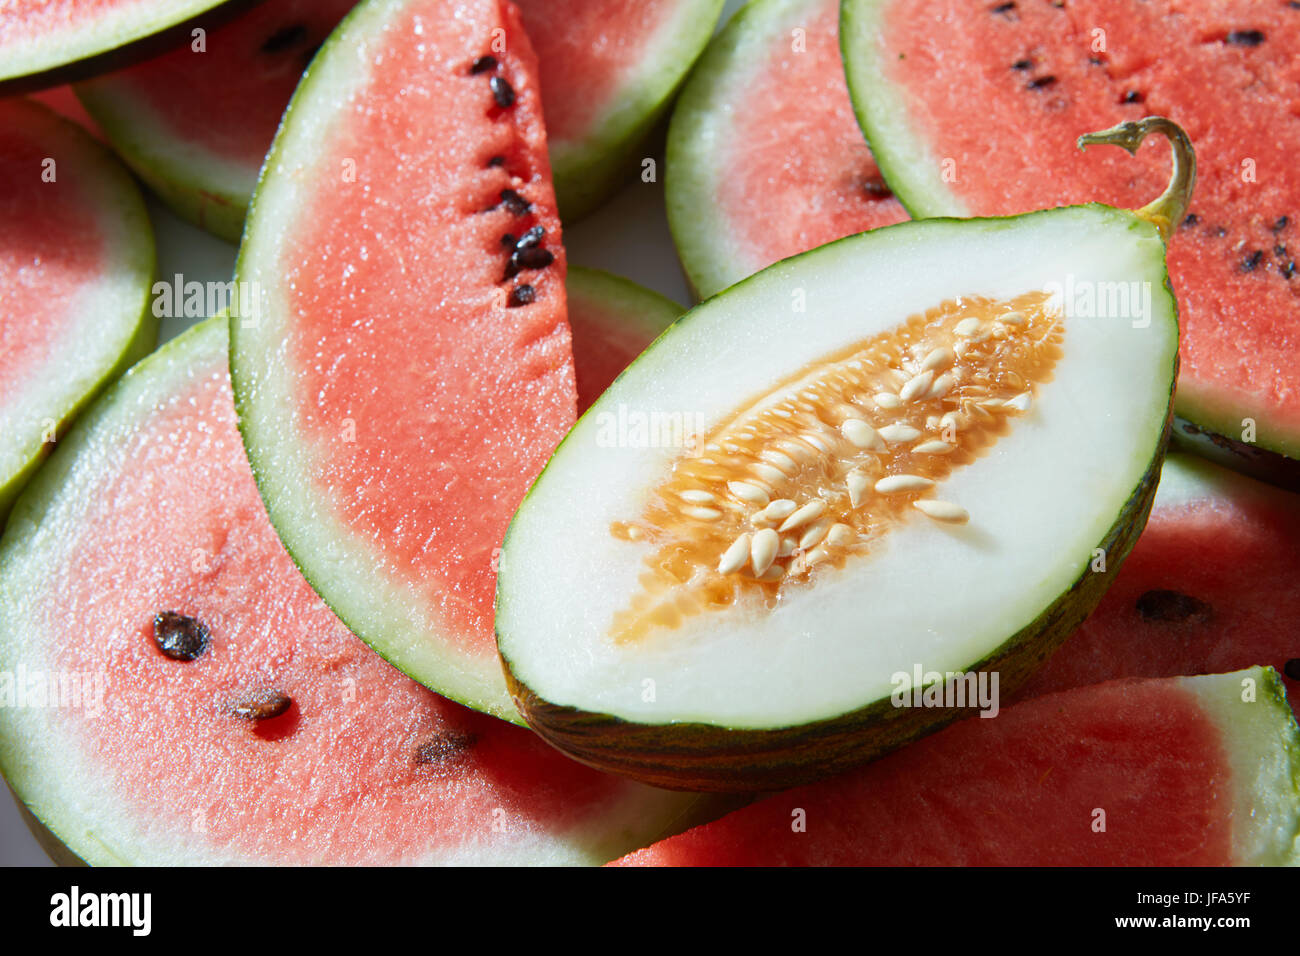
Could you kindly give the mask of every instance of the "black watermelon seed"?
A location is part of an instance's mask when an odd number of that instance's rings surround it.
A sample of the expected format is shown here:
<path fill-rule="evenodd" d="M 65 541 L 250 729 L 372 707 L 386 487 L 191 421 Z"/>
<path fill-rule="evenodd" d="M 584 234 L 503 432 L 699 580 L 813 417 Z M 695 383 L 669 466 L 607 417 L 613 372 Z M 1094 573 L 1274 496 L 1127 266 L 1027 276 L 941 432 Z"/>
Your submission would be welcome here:
<path fill-rule="evenodd" d="M 508 211 L 515 215 L 522 215 L 531 209 L 531 203 L 513 189 L 506 189 L 501 191 L 500 198 L 505 205 Z"/>
<path fill-rule="evenodd" d="M 1275 255 L 1280 258 L 1286 258 L 1287 248 L 1283 245 L 1275 245 L 1273 250 Z"/>
<path fill-rule="evenodd" d="M 1192 213 L 1186 216 L 1182 224 L 1184 227 L 1194 227 L 1199 222 L 1199 218 L 1196 214 Z"/>
<path fill-rule="evenodd" d="M 294 24 L 276 31 L 262 44 L 261 51 L 267 54 L 279 54 L 306 41 L 308 37 L 308 31 L 306 26 L 302 24 Z"/>
<path fill-rule="evenodd" d="M 1131 103 L 1142 103 L 1145 99 L 1144 94 L 1136 90 L 1128 90 L 1122 95 L 1121 102 L 1126 104 Z"/>
<path fill-rule="evenodd" d="M 1036 78 L 1027 84 L 1027 88 L 1035 90 L 1043 89 L 1051 86 L 1055 84 L 1058 79 L 1053 75 L 1048 75 Z"/>
<path fill-rule="evenodd" d="M 886 199 L 892 197 L 892 191 L 881 175 L 876 175 L 868 178 L 864 180 L 863 187 L 868 196 L 874 199 Z"/>
<path fill-rule="evenodd" d="M 292 706 L 292 699 L 286 694 L 277 690 L 260 691 L 232 704 L 231 709 L 235 716 L 245 720 L 256 721 L 268 720 L 282 715 Z"/>
<path fill-rule="evenodd" d="M 1293 259 L 1281 267 L 1281 274 L 1288 280 L 1292 278 L 1296 272 L 1296 264 Z"/>
<path fill-rule="evenodd" d="M 448 765 L 460 762 L 465 759 L 476 742 L 476 736 L 471 733 L 449 730 L 436 734 L 419 745 L 415 751 L 414 762 L 418 765 Z"/>
<path fill-rule="evenodd" d="M 535 301 L 536 295 L 535 289 L 531 285 L 523 284 L 512 289 L 508 299 L 508 307 L 516 307 L 526 305 Z"/>
<path fill-rule="evenodd" d="M 1094 56 L 1089 56 L 1089 64 L 1096 66 L 1104 64 L 1104 59 Z"/>
<path fill-rule="evenodd" d="M 1272 230 L 1274 233 L 1278 233 L 1285 229 L 1289 223 L 1289 218 L 1286 216 L 1282 216 L 1276 220 L 1272 226 Z"/>
<path fill-rule="evenodd" d="M 1291 679 L 1300 681 L 1300 658 L 1294 658 L 1287 661 L 1284 666 L 1284 674 Z"/>
<path fill-rule="evenodd" d="M 496 69 L 498 65 L 498 61 L 495 56 L 485 55 L 476 59 L 470 67 L 470 75 L 476 75 Z"/>
<path fill-rule="evenodd" d="M 513 249 L 517 241 L 517 237 L 511 233 L 506 233 L 501 238 L 501 244 L 508 249 Z"/>
<path fill-rule="evenodd" d="M 507 80 L 499 76 L 493 76 L 489 82 L 490 88 L 497 106 L 503 109 L 511 107 L 515 103 L 516 97 L 515 91 Z"/>
<path fill-rule="evenodd" d="M 1242 31 L 1232 31 L 1227 34 L 1226 42 L 1230 44 L 1254 47 L 1263 43 L 1265 39 L 1265 34 L 1259 30 L 1246 30 Z"/>
<path fill-rule="evenodd" d="M 551 251 L 537 246 L 530 246 L 522 249 L 518 249 L 512 258 L 517 260 L 522 269 L 544 269 L 553 263 L 555 257 Z"/>
<path fill-rule="evenodd" d="M 505 163 L 505 157 L 501 155 L 497 155 L 490 158 L 487 163 L 487 168 L 492 168 L 503 167 Z"/>
<path fill-rule="evenodd" d="M 991 12 L 995 14 L 1007 14 L 1016 8 L 1016 2 L 1004 2 L 991 7 Z"/>
<path fill-rule="evenodd" d="M 1160 589 L 1147 591 L 1139 597 L 1136 603 L 1136 609 L 1145 621 L 1164 623 L 1180 623 L 1191 618 L 1204 619 L 1210 615 L 1211 606 L 1197 599 L 1177 591 Z"/>
<path fill-rule="evenodd" d="M 1222 237 L 1226 236 L 1227 232 L 1226 227 L 1222 226 L 1217 226 L 1212 229 L 1212 234 L 1217 237 Z"/>
<path fill-rule="evenodd" d="M 515 246 L 516 250 L 523 250 L 538 245 L 541 241 L 545 234 L 545 228 L 539 225 L 536 225 L 528 230 L 523 237 L 518 240 Z"/>
<path fill-rule="evenodd" d="M 153 633 L 154 639 L 161 652 L 167 657 L 178 661 L 191 662 L 204 654 L 210 643 L 210 633 L 203 623 L 194 618 L 171 611 L 157 613 L 153 622 Z"/>
<path fill-rule="evenodd" d="M 1246 272 L 1254 271 L 1260 264 L 1263 260 L 1264 254 L 1262 250 L 1256 250 L 1242 260 L 1240 267 L 1241 271 Z"/>
<path fill-rule="evenodd" d="M 1033 62 L 1031 59 L 1021 59 L 1016 61 L 1012 65 L 1011 69 L 1022 71 L 1032 68 Z"/>

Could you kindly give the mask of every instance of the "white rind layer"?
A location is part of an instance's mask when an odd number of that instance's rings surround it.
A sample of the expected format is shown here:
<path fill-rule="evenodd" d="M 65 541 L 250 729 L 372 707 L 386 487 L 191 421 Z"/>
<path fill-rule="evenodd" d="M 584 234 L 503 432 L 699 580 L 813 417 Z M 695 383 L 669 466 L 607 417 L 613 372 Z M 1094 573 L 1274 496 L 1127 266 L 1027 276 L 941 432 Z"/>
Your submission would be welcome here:
<path fill-rule="evenodd" d="M 777 264 L 689 313 L 625 373 L 572 431 L 515 516 L 499 569 L 498 644 L 516 679 L 549 703 L 651 724 L 695 722 L 740 729 L 797 725 L 850 712 L 889 695 L 896 672 L 959 670 L 981 660 L 1045 611 L 1078 579 L 1156 457 L 1166 420 L 1177 349 L 1176 307 L 1164 284 L 1163 247 L 1154 229 L 1126 213 L 1093 205 L 966 223 L 934 220 L 876 230 Z M 1143 279 L 1152 293 L 1151 324 L 1138 329 L 1128 320 L 1071 318 L 1066 325 L 1065 354 L 1029 412 L 985 455 L 944 482 L 941 496 L 966 508 L 973 518 L 965 527 L 939 526 L 920 516 L 888 534 L 874 554 L 789 597 L 772 613 L 741 606 L 724 613 L 705 613 L 633 647 L 617 647 L 607 636 L 613 616 L 633 595 L 648 547 L 615 540 L 610 522 L 637 518 L 679 449 L 602 447 L 602 412 L 683 413 L 698 417 L 705 430 L 791 372 L 958 295 L 1010 297 L 1073 277 L 1075 283 Z"/>

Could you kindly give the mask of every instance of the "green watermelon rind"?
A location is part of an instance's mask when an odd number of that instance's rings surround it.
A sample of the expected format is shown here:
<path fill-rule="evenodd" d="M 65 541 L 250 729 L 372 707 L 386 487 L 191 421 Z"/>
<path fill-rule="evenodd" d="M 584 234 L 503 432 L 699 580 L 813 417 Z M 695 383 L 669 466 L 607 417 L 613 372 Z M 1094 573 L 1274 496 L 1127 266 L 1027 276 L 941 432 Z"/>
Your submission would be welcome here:
<path fill-rule="evenodd" d="M 841 0 L 840 42 L 851 98 L 856 118 L 891 189 L 914 218 L 970 215 L 970 210 L 942 181 L 940 157 L 934 156 L 912 124 L 912 112 L 895 86 L 881 81 L 886 67 L 873 42 L 862 42 L 859 38 L 876 38 L 884 28 L 883 11 L 892 0 Z M 1290 459 L 1300 459 L 1300 432 L 1261 413 L 1245 396 L 1212 395 L 1190 383 L 1180 383 L 1176 406 L 1177 414 L 1215 435 L 1230 438 L 1241 431 L 1244 418 L 1257 422 L 1257 439 L 1253 446 Z M 1266 478 L 1267 466 L 1255 473 Z"/>
<path fill-rule="evenodd" d="M 596 303 L 604 307 L 605 316 L 649 337 L 651 342 L 686 311 L 685 307 L 663 295 L 612 272 L 569 264 L 565 285 L 570 298 Z"/>
<path fill-rule="evenodd" d="M 78 394 L 67 395 L 47 416 L 57 421 L 56 435 L 62 435 L 65 429 L 104 389 L 153 348 L 157 340 L 159 320 L 153 313 L 151 291 L 156 272 L 156 250 L 153 229 L 143 198 L 131 178 L 110 153 L 73 122 L 58 118 L 96 172 L 101 182 L 100 190 L 122 218 L 124 230 L 137 239 L 127 251 L 131 262 L 126 266 L 140 278 L 141 304 L 138 314 L 121 316 L 118 320 L 123 327 L 120 346 L 112 362 L 100 368 L 91 383 Z M 37 443 L 26 449 L 24 464 L 11 474 L 0 474 L 0 528 L 18 495 L 51 452 L 50 445 Z M 40 104 L 32 103 L 33 107 L 51 116 L 53 112 Z"/>

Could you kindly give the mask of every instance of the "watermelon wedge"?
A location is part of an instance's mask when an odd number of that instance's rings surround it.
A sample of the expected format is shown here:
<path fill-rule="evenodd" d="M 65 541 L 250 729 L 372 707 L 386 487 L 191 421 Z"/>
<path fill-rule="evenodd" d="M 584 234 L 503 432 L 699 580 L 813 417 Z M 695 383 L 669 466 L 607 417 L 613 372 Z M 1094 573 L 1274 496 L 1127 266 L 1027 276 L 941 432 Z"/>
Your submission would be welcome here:
<path fill-rule="evenodd" d="M 259 294 L 260 316 L 232 318 L 232 375 L 243 437 L 272 522 L 312 585 L 359 636 L 419 682 L 472 707 L 517 721 L 494 648 L 493 612 L 496 555 L 513 511 L 575 417 L 576 397 L 564 292 L 565 258 L 550 180 L 534 55 L 513 6 L 496 0 L 371 0 L 331 36 L 293 99 L 255 198 L 235 277 Z M 491 53 L 500 35 L 507 53 Z"/>
<path fill-rule="evenodd" d="M 346 630 L 297 572 L 265 517 L 238 435 L 226 368 L 227 324 L 219 319 L 203 323 L 136 367 L 90 411 L 20 500 L 0 552 L 0 770 L 26 805 L 70 851 L 90 863 L 204 864 L 599 863 L 646 843 L 694 806 L 694 799 L 629 784 L 570 763 L 528 732 L 441 699 L 393 670 Z"/>
<path fill-rule="evenodd" d="M 188 42 L 191 29 L 212 23 L 224 4 L 236 9 L 256 0 L 74 0 L 8 0 L 0 6 L 0 88 L 7 92 L 35 89 L 74 77 L 87 76 L 167 47 L 182 39 Z"/>
<path fill-rule="evenodd" d="M 1018 696 L 1023 698 L 1122 677 L 1163 677 L 1224 672 L 1262 662 L 1281 671 L 1293 707 L 1300 707 L 1300 596 L 1295 587 L 1296 568 L 1300 567 L 1300 498 L 1186 454 L 1173 454 L 1165 462 L 1149 523 L 1096 611 L 1027 683 Z"/>
<path fill-rule="evenodd" d="M 1300 278 L 1295 263 L 1300 222 L 1300 179 L 1291 174 L 1300 144 L 1300 117 L 1295 89 L 1300 76 L 1300 7 L 1282 1 L 1192 5 L 1163 0 L 1073 0 L 1069 3 L 972 4 L 961 0 L 845 0 L 842 24 L 846 69 L 858 116 L 889 183 L 914 216 L 995 215 L 1101 198 L 1122 205 L 1158 191 L 1165 178 L 1162 151 L 1146 147 L 1137 156 L 1080 154 L 1073 138 L 1089 130 L 1156 112 L 1184 126 L 1202 159 L 1195 199 L 1169 248 L 1170 274 L 1180 302 L 1183 338 L 1177 414 L 1202 430 L 1260 451 L 1300 458 L 1300 396 L 1293 357 L 1300 339 Z M 1120 290 L 1079 288 L 1073 298 L 1112 296 Z M 1290 479 L 1300 487 L 1300 470 L 1290 468 Z"/>
<path fill-rule="evenodd" d="M 599 270 L 570 266 L 566 284 L 569 323 L 572 330 L 579 412 L 584 412 L 629 364 L 649 346 L 651 342 L 686 310 L 669 299 L 619 276 Z"/>
<path fill-rule="evenodd" d="M 1274 670 L 1257 668 L 1223 675 L 1107 683 L 1046 696 L 1003 711 L 994 720 L 970 719 L 851 774 L 772 797 L 625 857 L 620 865 L 915 865 L 1128 866 L 1285 865 L 1300 861 L 1300 734 Z"/>
<path fill-rule="evenodd" d="M 184 45 L 148 62 L 80 84 L 76 91 L 130 166 L 181 216 L 233 242 L 238 239 L 262 163 L 298 79 L 318 47 L 357 0 L 268 0 L 212 35 L 201 52 Z M 540 78 L 558 197 L 566 221 L 586 213 L 626 179 L 637 152 L 710 36 L 723 0 L 521 0 L 518 5 L 540 61 Z"/>
<path fill-rule="evenodd" d="M 91 397 L 154 344 L 158 323 L 148 307 L 155 262 L 153 231 L 137 188 L 111 155 L 79 128 L 44 107 L 23 99 L 0 100 L 0 355 L 0 524 L 22 485 L 64 432 L 63 428 Z"/>
<path fill-rule="evenodd" d="M 854 120 L 838 45 L 838 0 L 752 0 L 712 42 L 680 96 L 669 131 L 666 184 L 670 227 L 691 286 L 700 298 L 707 298 L 770 264 L 844 236 L 904 220 L 908 215 L 887 187 Z"/>

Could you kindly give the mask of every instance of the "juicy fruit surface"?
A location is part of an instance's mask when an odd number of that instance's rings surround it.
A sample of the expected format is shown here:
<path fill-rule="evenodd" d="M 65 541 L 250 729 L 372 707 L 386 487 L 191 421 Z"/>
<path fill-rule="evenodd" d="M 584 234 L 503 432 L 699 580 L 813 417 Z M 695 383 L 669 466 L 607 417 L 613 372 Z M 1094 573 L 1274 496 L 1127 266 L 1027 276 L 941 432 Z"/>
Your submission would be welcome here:
<path fill-rule="evenodd" d="M 887 188 L 855 121 L 843 73 L 838 38 L 838 0 L 760 0 L 741 11 L 702 59 L 697 73 L 685 89 L 674 120 L 667 177 L 668 199 L 674 234 L 694 287 L 705 298 L 774 262 L 850 234 L 905 220 L 908 215 Z M 701 217 L 700 203 L 706 201 L 711 213 Z"/>
<path fill-rule="evenodd" d="M 1118 150 L 1074 149 L 1077 134 L 1153 113 L 1170 117 L 1187 129 L 1201 161 L 1191 213 L 1169 244 L 1170 273 L 1178 293 L 1183 329 L 1180 413 L 1237 437 L 1243 416 L 1257 420 L 1263 445 L 1300 455 L 1300 392 L 1295 386 L 1292 357 L 1300 346 L 1300 275 L 1296 275 L 1296 231 L 1300 226 L 1300 180 L 1288 173 L 1300 144 L 1300 8 L 1272 0 L 1231 4 L 1136 3 L 1131 0 L 1091 0 L 1067 4 L 1021 3 L 1004 11 L 954 0 L 930 0 L 920 3 L 887 3 L 880 35 L 855 41 L 879 46 L 888 82 L 899 87 L 910 118 L 934 162 L 949 157 L 957 168 L 949 197 L 903 194 L 920 215 L 954 211 L 986 216 L 1089 200 L 1136 207 L 1161 192 L 1167 175 L 1164 149 L 1144 147 L 1137 162 Z M 1097 31 L 1104 31 L 1105 50 L 1096 50 Z"/>
<path fill-rule="evenodd" d="M 1232 863 L 1231 767 L 1219 729 L 1198 700 L 1175 682 L 1117 682 L 1064 692 L 1003 710 L 995 719 L 972 718 L 848 775 L 784 793 L 630 855 L 621 865 L 1067 865 L 1220 865 Z M 1095 808 L 1106 809 L 1106 832 L 1093 832 Z M 799 809 L 807 825 L 803 833 L 791 827 Z"/>
<path fill-rule="evenodd" d="M 332 47 L 295 100 L 257 199 L 238 271 L 241 279 L 258 283 L 282 320 L 235 334 L 233 366 L 245 437 L 278 530 L 321 594 L 364 639 L 406 648 L 432 642 L 477 670 L 473 686 L 449 687 L 422 667 L 416 676 L 449 695 L 509 714 L 495 657 L 492 632 L 495 554 L 514 508 L 574 418 L 576 398 L 564 290 L 565 262 L 553 195 L 533 55 L 512 8 L 491 0 L 455 5 L 446 0 L 371 3 Z M 373 593 L 376 576 L 414 603 L 423 621 L 388 641 L 394 618 L 385 607 L 356 613 L 350 598 Z M 363 569 L 340 583 L 318 537 L 323 532 L 360 562 Z M 474 64 L 492 49 L 495 29 L 505 30 L 505 50 L 492 68 L 474 72 Z M 377 66 L 357 78 L 354 48 Z M 328 136 L 317 137 L 314 124 L 328 114 Z M 266 335 L 283 344 L 268 360 Z M 355 183 L 339 177 L 345 169 L 356 169 Z"/>
<path fill-rule="evenodd" d="M 1300 598 L 1295 589 L 1295 569 L 1300 566 L 1300 511 L 1293 496 L 1197 460 L 1175 454 L 1165 462 L 1161 483 L 1148 525 L 1097 610 L 1023 688 L 1021 698 L 1123 677 L 1157 677 L 1224 672 L 1262 662 L 1282 672 L 1292 708 L 1300 708 L 1300 674 L 1288 662 L 1300 658 L 1295 622 L 1300 621 Z"/>
<path fill-rule="evenodd" d="M 151 862 L 236 861 L 351 864 L 478 860 L 592 862 L 665 816 L 671 800 L 569 763 L 527 731 L 444 701 L 387 665 L 339 623 L 298 572 L 268 523 L 238 435 L 226 368 L 224 326 L 210 323 L 129 376 L 112 418 L 78 440 L 64 486 L 52 488 L 39 530 L 26 530 L 35 514 L 20 515 L 24 532 L 0 558 L 6 600 L 0 605 L 0 660 L 50 672 L 106 675 L 103 712 L 92 719 L 78 709 L 49 709 L 17 726 L 1 721 L 0 752 L 11 781 L 73 850 Z M 165 656 L 155 641 L 155 616 L 167 610 L 201 622 L 210 640 L 190 660 Z M 274 692 L 290 698 L 282 714 L 260 720 L 239 719 L 237 709 Z M 58 810 L 106 797 L 84 817 Z"/>

